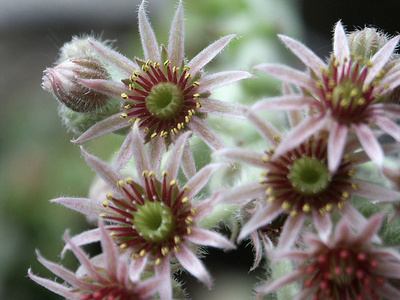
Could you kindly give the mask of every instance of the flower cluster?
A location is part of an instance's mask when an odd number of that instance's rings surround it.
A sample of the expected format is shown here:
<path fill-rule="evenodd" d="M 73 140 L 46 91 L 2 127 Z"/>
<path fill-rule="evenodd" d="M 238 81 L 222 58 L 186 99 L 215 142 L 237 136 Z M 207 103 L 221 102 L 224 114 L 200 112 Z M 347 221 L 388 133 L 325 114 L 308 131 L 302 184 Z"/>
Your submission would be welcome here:
<path fill-rule="evenodd" d="M 303 72 L 281 64 L 259 64 L 252 68 L 266 72 L 283 81 L 281 96 L 262 99 L 250 106 L 212 99 L 213 89 L 256 76 L 246 71 L 225 71 L 206 75 L 202 69 L 237 36 L 233 34 L 220 38 L 189 61 L 185 59 L 183 2 L 179 2 L 172 23 L 168 45 L 159 45 L 146 14 L 144 0 L 138 10 L 139 30 L 145 59 L 128 59 L 95 37 L 75 38 L 63 47 L 56 66 L 45 71 L 42 87 L 60 102 L 60 114 L 68 128 L 80 136 L 72 142 L 81 143 L 111 132 L 124 135 L 125 139 L 111 165 L 81 149 L 83 157 L 100 178 L 89 198 L 64 197 L 50 200 L 97 220 L 97 227 L 74 236 L 65 235 L 66 244 L 62 253 L 71 250 L 82 264 L 75 273 L 47 260 L 38 253 L 38 259 L 45 267 L 64 280 L 64 284 L 42 278 L 29 271 L 30 278 L 52 291 L 68 299 L 167 299 L 188 297 L 174 275 L 180 270 L 187 271 L 211 289 L 212 279 L 200 257 L 204 255 L 203 248 L 209 246 L 230 250 L 249 236 L 256 251 L 252 270 L 264 264 L 270 277 L 256 287 L 257 299 L 272 294 L 278 299 L 335 299 L 399 299 L 400 253 L 387 245 L 398 245 L 396 229 L 400 206 L 399 173 L 395 166 L 384 166 L 386 162 L 398 159 L 400 136 L 400 110 L 397 88 L 400 84 L 400 62 L 395 52 L 400 36 L 390 38 L 375 29 L 367 28 L 347 34 L 340 21 L 335 25 L 332 52 L 326 63 L 300 42 L 283 35 L 278 37 L 307 67 Z M 265 144 L 263 149 L 227 146 L 207 122 L 208 114 L 243 118 L 257 130 Z M 211 148 L 213 161 L 199 168 L 190 141 L 195 134 Z M 102 254 L 91 258 L 80 247 L 97 242 L 102 244 Z M 259 111 L 285 111 L 281 124 L 275 124 Z M 217 185 L 217 190 L 209 189 L 208 184 L 217 170 L 229 170 Z M 234 224 L 230 240 L 215 229 L 223 222 Z M 242 178 L 253 178 L 254 167 L 262 170 L 258 181 L 242 182 L 232 174 L 242 173 Z M 229 215 L 222 219 L 215 208 L 229 206 Z M 286 275 L 276 279 L 283 265 Z M 282 288 L 292 292 L 282 294 L 278 291 Z M 286 287 L 296 281 L 301 285 Z M 289 128 L 287 133 L 282 132 L 281 127 Z"/>

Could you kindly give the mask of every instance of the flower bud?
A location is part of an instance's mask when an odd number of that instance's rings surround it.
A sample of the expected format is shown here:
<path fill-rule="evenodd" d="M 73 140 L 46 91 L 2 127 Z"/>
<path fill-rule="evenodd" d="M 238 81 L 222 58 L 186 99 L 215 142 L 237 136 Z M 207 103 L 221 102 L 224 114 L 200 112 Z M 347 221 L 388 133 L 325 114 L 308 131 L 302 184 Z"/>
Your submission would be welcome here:
<path fill-rule="evenodd" d="M 387 36 L 382 32 L 379 31 L 375 28 L 369 28 L 367 27 L 361 30 L 357 30 L 352 32 L 347 35 L 350 51 L 350 52 L 355 54 L 355 58 L 361 58 L 365 61 L 369 60 L 376 53 L 388 42 Z"/>
<path fill-rule="evenodd" d="M 93 112 L 106 105 L 110 97 L 99 92 L 90 89 L 84 86 L 80 83 L 80 79 L 108 79 L 109 75 L 102 63 L 97 59 L 95 54 L 90 49 L 90 45 L 86 39 L 82 39 L 74 38 L 72 41 L 64 45 L 61 49 L 59 63 L 53 68 L 48 68 L 44 73 L 42 87 L 49 92 L 61 103 L 70 109 L 77 112 Z"/>

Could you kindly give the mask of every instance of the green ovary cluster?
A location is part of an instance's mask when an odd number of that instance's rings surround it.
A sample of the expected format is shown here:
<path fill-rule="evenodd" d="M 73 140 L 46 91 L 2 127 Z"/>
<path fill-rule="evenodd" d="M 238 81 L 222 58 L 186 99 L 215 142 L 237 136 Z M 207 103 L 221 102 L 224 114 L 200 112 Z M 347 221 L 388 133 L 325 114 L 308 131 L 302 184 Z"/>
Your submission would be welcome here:
<path fill-rule="evenodd" d="M 185 101 L 184 97 L 184 93 L 181 88 L 177 85 L 173 83 L 169 82 L 162 82 L 153 86 L 149 94 L 146 98 L 146 107 L 152 116 L 161 120 L 167 120 L 172 119 L 181 112 Z"/>
<path fill-rule="evenodd" d="M 175 218 L 171 209 L 160 202 L 154 201 L 145 200 L 144 205 L 138 206 L 137 211 L 133 213 L 133 223 L 135 227 L 138 232 L 146 241 L 154 243 L 161 243 L 171 238 L 173 233 L 175 229 Z"/>
<path fill-rule="evenodd" d="M 290 170 L 289 179 L 295 191 L 303 195 L 315 195 L 325 191 L 329 184 L 330 180 L 329 171 L 326 164 L 323 163 L 317 159 L 308 157 L 304 157 L 296 160 L 293 164 Z"/>

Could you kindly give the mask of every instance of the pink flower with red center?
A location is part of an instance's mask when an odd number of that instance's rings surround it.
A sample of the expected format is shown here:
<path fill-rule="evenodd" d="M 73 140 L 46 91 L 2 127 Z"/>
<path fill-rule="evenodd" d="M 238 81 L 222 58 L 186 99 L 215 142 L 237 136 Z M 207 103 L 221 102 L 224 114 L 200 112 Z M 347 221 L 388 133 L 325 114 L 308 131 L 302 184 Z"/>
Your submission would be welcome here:
<path fill-rule="evenodd" d="M 141 300 L 152 299 L 156 296 L 158 287 L 160 284 L 160 278 L 152 278 L 144 280 L 140 279 L 141 273 L 136 273 L 133 281 L 128 271 L 127 256 L 120 255 L 119 250 L 115 245 L 109 234 L 100 222 L 99 234 L 103 252 L 100 256 L 89 258 L 86 253 L 73 242 L 66 233 L 65 238 L 67 244 L 80 262 L 81 266 L 76 273 L 72 272 L 61 265 L 48 261 L 38 253 L 38 259 L 45 267 L 64 280 L 64 284 L 34 275 L 29 269 L 28 273 L 30 278 L 53 292 L 71 300 L 88 300 L 93 299 L 116 300 Z"/>
<path fill-rule="evenodd" d="M 311 219 L 314 225 L 319 228 L 325 239 L 328 237 L 332 228 L 331 213 L 337 211 L 346 216 L 355 224 L 364 224 L 366 219 L 349 203 L 353 195 L 359 196 L 379 202 L 383 201 L 392 202 L 399 198 L 400 193 L 396 191 L 360 180 L 356 178 L 358 165 L 369 160 L 365 152 L 355 152 L 359 144 L 355 142 L 349 143 L 345 146 L 344 154 L 334 174 L 329 171 L 328 160 L 329 139 L 326 131 L 320 131 L 309 137 L 296 147 L 277 156 L 274 148 L 279 146 L 281 134 L 270 124 L 249 110 L 248 118 L 256 127 L 265 139 L 273 146 L 263 153 L 241 149 L 224 149 L 216 152 L 216 154 L 230 160 L 236 161 L 251 165 L 262 169 L 262 178 L 258 181 L 234 187 L 219 194 L 219 201 L 226 203 L 235 203 L 243 205 L 256 199 L 260 202 L 257 210 L 254 214 L 243 226 L 238 238 L 240 240 L 250 234 L 254 237 L 256 231 L 265 226 L 269 226 L 275 219 L 283 214 L 287 216 L 279 240 L 278 249 L 287 249 L 296 241 L 306 219 Z M 396 151 L 397 147 L 393 145 L 385 146 L 387 152 Z M 302 118 L 297 117 L 300 123 Z"/>
<path fill-rule="evenodd" d="M 295 269 L 290 273 L 272 282 L 268 282 L 258 288 L 258 296 L 260 300 L 263 295 L 273 292 L 290 283 L 300 281 L 302 285 L 302 291 L 293 299 L 310 299 L 317 300 L 328 299 L 332 300 L 375 299 L 399 299 L 400 291 L 391 282 L 400 278 L 400 254 L 393 249 L 375 246 L 372 240 L 379 230 L 383 217 L 381 213 L 370 218 L 360 231 L 354 232 L 347 219 L 343 218 L 338 224 L 328 240 L 322 240 L 316 235 L 304 235 L 304 241 L 307 246 L 307 251 L 295 251 L 276 253 L 272 254 L 274 259 L 288 258 L 297 262 Z"/>
<path fill-rule="evenodd" d="M 310 116 L 295 128 L 291 132 L 287 138 L 276 150 L 276 157 L 296 147 L 313 134 L 323 128 L 329 128 L 328 159 L 330 172 L 334 172 L 339 167 L 348 135 L 355 133 L 365 151 L 373 162 L 381 167 L 384 157 L 384 153 L 374 130 L 376 126 L 400 142 L 400 128 L 395 122 L 400 116 L 399 105 L 384 102 L 400 83 L 400 68 L 396 66 L 387 70 L 385 67 L 391 58 L 400 36 L 394 37 L 385 44 L 369 59 L 362 57 L 357 57 L 350 50 L 348 40 L 342 24 L 338 22 L 335 28 L 333 43 L 334 50 L 328 62 L 324 62 L 305 46 L 297 41 L 283 35 L 279 36 L 283 41 L 302 61 L 309 69 L 304 73 L 286 66 L 273 64 L 263 64 L 253 67 L 265 71 L 287 82 L 297 86 L 303 91 L 302 95 L 287 95 L 273 99 L 267 99 L 254 106 L 254 110 L 264 109 L 271 110 L 294 110 L 309 109 Z"/>
<path fill-rule="evenodd" d="M 130 126 L 137 120 L 142 131 L 146 133 L 145 142 L 158 138 L 163 139 L 167 146 L 188 129 L 199 135 L 212 149 L 222 148 L 223 144 L 221 140 L 204 121 L 208 113 L 214 113 L 226 116 L 240 117 L 241 113 L 237 106 L 210 98 L 211 90 L 243 79 L 253 77 L 250 73 L 243 71 L 229 71 L 203 76 L 202 68 L 218 54 L 237 35 L 233 34 L 224 37 L 213 43 L 202 51 L 190 61 L 186 63 L 184 51 L 184 27 L 183 4 L 181 0 L 172 23 L 168 47 L 163 46 L 159 47 L 156 37 L 146 16 L 144 0 L 140 6 L 138 15 L 140 36 L 144 53 L 144 60 L 138 59 L 131 61 L 100 43 L 89 41 L 101 60 L 122 74 L 121 82 L 101 79 L 83 79 L 79 82 L 88 88 L 116 98 L 122 98 L 124 105 L 122 111 L 96 124 L 79 137 L 75 142 L 82 142 L 99 136 L 106 133 Z"/>
<path fill-rule="evenodd" d="M 158 164 L 149 158 L 139 130 L 138 122 L 136 122 L 133 130 L 128 136 L 127 140 L 131 140 L 134 159 L 139 176 L 135 179 L 122 177 L 114 168 L 82 150 L 83 155 L 88 163 L 111 188 L 112 192 L 104 196 L 104 201 L 76 198 L 59 198 L 52 201 L 86 214 L 99 216 L 109 222 L 107 229 L 120 249 L 131 255 L 133 259 L 129 269 L 134 274 L 146 268 L 154 269 L 157 276 L 162 278 L 161 293 L 168 300 L 171 296 L 171 285 L 170 281 L 171 271 L 170 261 L 177 261 L 181 266 L 211 288 L 211 278 L 204 266 L 196 255 L 199 245 L 229 248 L 235 247 L 231 242 L 218 233 L 200 228 L 197 222 L 212 211 L 213 203 L 211 199 L 198 202 L 194 198 L 206 184 L 214 171 L 221 167 L 221 164 L 211 164 L 204 167 L 183 185 L 179 184 L 177 176 L 184 149 L 191 132 L 187 132 L 180 137 L 171 151 L 164 171 L 160 172 Z M 93 229 L 72 238 L 79 245 L 90 243 L 98 240 L 99 229 Z"/>

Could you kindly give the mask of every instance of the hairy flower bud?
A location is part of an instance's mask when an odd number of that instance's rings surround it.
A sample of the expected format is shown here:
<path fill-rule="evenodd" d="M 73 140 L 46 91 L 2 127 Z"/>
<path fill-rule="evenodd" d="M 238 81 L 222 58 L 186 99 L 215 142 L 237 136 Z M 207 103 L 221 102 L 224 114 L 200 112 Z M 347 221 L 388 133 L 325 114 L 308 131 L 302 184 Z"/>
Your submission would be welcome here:
<path fill-rule="evenodd" d="M 372 57 L 376 53 L 388 42 L 387 36 L 382 32 L 379 31 L 375 28 L 369 28 L 367 27 L 361 30 L 357 30 L 352 32 L 347 35 L 350 51 L 355 54 L 355 58 L 361 58 L 366 61 Z"/>
<path fill-rule="evenodd" d="M 90 45 L 87 39 L 83 39 L 73 38 L 73 40 L 62 47 L 60 51 L 60 57 L 57 65 L 53 68 L 46 69 L 43 78 L 42 87 L 49 92 L 61 103 L 70 109 L 77 112 L 93 112 L 106 105 L 110 99 L 109 96 L 88 88 L 81 84 L 80 79 L 108 79 L 109 75 L 102 63 L 97 59 L 95 54 L 90 49 Z"/>

